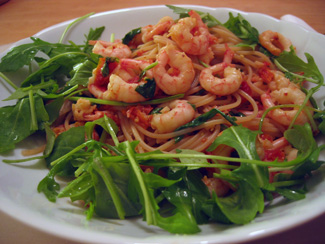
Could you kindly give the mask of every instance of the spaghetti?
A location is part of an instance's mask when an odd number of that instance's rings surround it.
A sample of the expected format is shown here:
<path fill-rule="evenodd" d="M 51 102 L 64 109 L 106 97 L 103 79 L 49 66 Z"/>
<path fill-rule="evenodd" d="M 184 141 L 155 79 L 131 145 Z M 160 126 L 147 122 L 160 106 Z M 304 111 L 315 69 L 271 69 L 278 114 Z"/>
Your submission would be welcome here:
<path fill-rule="evenodd" d="M 73 113 L 68 113 L 64 121 L 63 128 L 68 129 L 70 123 L 78 122 L 80 126 L 87 121 L 95 120 L 105 115 L 114 119 L 120 127 L 118 134 L 119 140 L 138 141 L 137 152 L 141 153 L 159 150 L 166 153 L 174 153 L 179 149 L 190 149 L 200 152 L 204 152 L 222 132 L 223 128 L 231 126 L 228 120 L 219 114 L 197 126 L 180 130 L 176 129 L 214 109 L 231 116 L 238 124 L 255 131 L 261 129 L 262 136 L 257 142 L 259 156 L 263 160 L 269 160 L 279 158 L 286 161 L 286 155 L 291 155 L 296 150 L 287 144 L 278 150 L 273 158 L 266 158 L 265 151 L 273 149 L 272 142 L 282 138 L 289 125 L 281 122 L 291 114 L 289 119 L 294 120 L 293 110 L 275 109 L 268 113 L 261 124 L 261 117 L 267 108 L 265 94 L 270 94 L 268 98 L 274 102 L 271 94 L 284 88 L 291 90 L 300 88 L 284 76 L 272 62 L 269 56 L 257 48 L 253 49 L 246 45 L 239 45 L 243 41 L 222 25 L 209 28 L 195 11 L 190 11 L 189 16 L 172 22 L 170 17 L 163 18 L 155 25 L 148 25 L 127 44 L 123 44 L 119 39 L 113 42 L 95 41 L 90 42 L 94 45 L 93 52 L 103 56 L 89 81 L 88 87 L 89 91 L 94 98 L 113 100 L 120 102 L 140 103 L 132 106 L 110 106 L 92 105 L 81 97 L 72 108 Z M 141 102 L 183 93 L 183 98 L 176 100 L 177 106 L 171 106 L 172 102 L 150 105 L 140 105 Z M 143 96 L 136 91 L 136 87 L 148 84 L 150 79 L 156 81 L 156 86 L 152 96 L 148 98 Z M 300 92 L 300 102 L 307 97 Z M 106 143 L 113 143 L 112 139 L 107 139 Z M 226 74 L 226 69 L 231 69 L 230 74 Z M 229 157 L 232 150 L 226 150 Z M 304 122 L 310 120 L 302 113 L 305 118 Z M 305 107 L 312 108 L 309 102 Z M 103 74 L 106 67 L 108 75 Z M 182 138 L 177 142 L 175 138 Z M 269 42 L 264 48 L 268 48 Z M 274 103 L 280 104 L 279 100 Z M 204 83 L 206 90 L 202 87 Z"/>

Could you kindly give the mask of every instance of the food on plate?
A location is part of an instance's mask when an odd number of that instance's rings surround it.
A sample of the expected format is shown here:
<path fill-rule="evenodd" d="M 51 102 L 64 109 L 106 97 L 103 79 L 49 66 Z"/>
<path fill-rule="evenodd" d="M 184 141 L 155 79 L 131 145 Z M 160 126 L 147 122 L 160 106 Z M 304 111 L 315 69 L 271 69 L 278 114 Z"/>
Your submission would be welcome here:
<path fill-rule="evenodd" d="M 88 220 L 94 215 L 109 218 L 124 218 L 141 215 L 148 225 L 155 225 L 172 233 L 194 234 L 200 231 L 199 225 L 211 222 L 230 224 L 247 224 L 264 211 L 265 204 L 280 196 L 290 200 L 298 200 L 306 197 L 305 181 L 324 163 L 318 159 L 324 145 L 317 145 L 316 138 L 324 135 L 323 112 L 312 97 L 323 85 L 324 80 L 311 55 L 306 53 L 307 63 L 297 56 L 295 44 L 283 34 L 268 29 L 260 33 L 239 13 L 236 17 L 230 12 L 228 22 L 222 23 L 215 16 L 190 9 L 167 6 L 180 16 L 176 19 L 166 15 L 157 22 L 131 30 L 122 39 L 116 39 L 113 32 L 111 40 L 101 40 L 104 27 L 89 30 L 84 45 L 56 43 L 50 43 L 33 37 L 32 42 L 15 47 L 2 58 L 0 65 L 0 76 L 15 90 L 6 100 L 17 100 L 17 105 L 2 107 L 0 153 L 15 149 L 15 144 L 35 133 L 43 133 L 46 138 L 46 145 L 39 149 L 43 154 L 34 156 L 38 149 L 23 151 L 29 158 L 20 160 L 3 160 L 7 163 L 15 163 L 38 159 L 44 160 L 49 168 L 49 172 L 39 184 L 37 189 L 53 202 L 59 197 L 68 197 L 73 201 L 79 201 L 85 206 Z M 25 65 L 30 66 L 31 72 L 18 88 L 3 72 L 16 72 Z M 56 176 L 66 177 L 71 181 L 61 189 Z M 38 63 L 39 68 L 33 71 L 32 62 Z M 35 55 L 42 52 L 47 57 Z"/>

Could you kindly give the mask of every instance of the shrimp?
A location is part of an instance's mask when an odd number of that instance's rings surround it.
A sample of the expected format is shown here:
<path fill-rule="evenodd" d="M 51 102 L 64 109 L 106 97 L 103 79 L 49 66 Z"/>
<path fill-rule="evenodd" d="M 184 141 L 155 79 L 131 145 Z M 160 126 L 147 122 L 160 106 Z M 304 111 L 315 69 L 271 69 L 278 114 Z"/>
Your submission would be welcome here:
<path fill-rule="evenodd" d="M 140 78 L 140 74 L 147 66 L 151 64 L 151 61 L 140 60 L 128 59 L 122 59 L 119 64 L 114 70 L 110 76 L 108 85 L 107 86 L 107 90 L 102 93 L 101 98 L 105 100 L 110 100 L 131 103 L 144 101 L 147 99 L 135 90 L 139 85 L 143 85 L 147 82 L 144 78 Z M 148 79 L 153 77 L 151 69 L 145 72 Z"/>
<path fill-rule="evenodd" d="M 220 179 L 216 178 L 209 178 L 206 176 L 205 175 L 202 179 L 203 182 L 207 187 L 209 191 L 211 196 L 214 191 L 218 197 L 222 197 L 226 195 L 229 192 L 230 188 L 229 184 L 226 184 L 226 182 Z"/>
<path fill-rule="evenodd" d="M 119 123 L 118 118 L 115 114 L 114 111 L 106 110 L 98 110 L 96 105 L 91 105 L 90 101 L 86 99 L 81 98 L 79 99 L 78 99 L 76 104 L 72 104 L 72 108 L 73 116 L 75 121 L 93 121 L 102 117 L 105 115 L 110 118 L 114 120 L 118 125 Z"/>
<path fill-rule="evenodd" d="M 284 138 L 286 137 L 282 137 L 275 139 L 270 135 L 266 134 L 262 134 L 257 137 L 256 144 L 258 154 L 262 161 L 272 161 L 276 159 L 280 161 L 282 161 L 285 159 L 285 155 L 284 150 L 289 144 L 289 142 Z"/>
<path fill-rule="evenodd" d="M 143 43 L 145 43 L 153 39 L 153 36 L 157 35 L 161 35 L 169 30 L 170 27 L 174 24 L 174 20 L 170 17 L 169 16 L 165 16 L 155 25 L 154 26 L 150 25 L 146 26 L 141 29 L 142 39 Z"/>
<path fill-rule="evenodd" d="M 131 57 L 132 52 L 130 48 L 119 40 L 115 40 L 114 42 L 109 42 L 98 40 L 100 41 L 90 41 L 89 44 L 94 45 L 92 52 L 96 54 L 98 54 L 104 57 L 127 58 Z"/>
<path fill-rule="evenodd" d="M 195 115 L 195 111 L 191 104 L 190 104 L 185 100 L 175 100 L 164 105 L 164 107 L 161 111 L 161 114 L 155 114 L 152 116 L 151 123 L 151 127 L 157 131 L 155 132 L 162 133 L 166 133 L 171 132 L 194 119 Z"/>
<path fill-rule="evenodd" d="M 238 90 L 241 85 L 242 81 L 242 76 L 241 72 L 237 69 L 233 67 L 231 67 L 224 63 L 220 63 L 213 66 L 206 68 L 202 70 L 199 77 L 199 81 L 201 85 L 205 90 L 214 94 L 222 96 L 231 94 Z M 220 78 L 213 76 L 216 74 L 223 70 L 223 74 L 224 78 Z"/>
<path fill-rule="evenodd" d="M 201 55 L 205 54 L 208 50 L 210 43 L 211 39 L 213 38 L 209 31 L 207 27 L 202 20 L 198 13 L 193 10 L 189 12 L 190 17 L 182 18 L 175 24 L 170 28 L 169 33 L 172 40 L 176 42 L 185 53 L 195 55 Z"/>
<path fill-rule="evenodd" d="M 278 71 L 269 71 L 273 73 L 273 79 L 268 84 L 268 86 L 271 91 L 278 90 L 285 87 L 289 87 L 291 85 L 291 81 L 287 78 L 286 78 L 282 72 Z"/>
<path fill-rule="evenodd" d="M 153 68 L 153 75 L 155 79 L 157 86 L 168 95 L 173 95 L 183 93 L 185 93 L 191 86 L 195 76 L 195 71 L 191 59 L 183 52 L 177 50 L 176 46 L 171 44 L 167 44 L 166 48 L 162 48 L 158 54 L 157 59 L 158 64 Z"/>
<path fill-rule="evenodd" d="M 292 84 L 288 87 L 284 87 L 277 90 L 271 92 L 270 94 L 266 93 L 261 95 L 261 100 L 264 107 L 266 109 L 276 106 L 275 101 L 278 104 L 293 104 L 302 105 L 307 95 L 302 91 L 296 86 L 297 85 Z M 269 111 L 268 116 L 279 123 L 285 126 L 289 126 L 296 115 L 296 114 L 300 107 L 295 107 L 289 110 L 278 108 Z M 308 122 L 309 120 L 307 116 L 303 110 L 297 118 L 293 124 L 298 124 L 302 125 Z M 306 105 L 310 106 L 310 102 Z"/>
<path fill-rule="evenodd" d="M 121 59 L 119 63 L 114 62 L 115 68 L 109 71 L 112 73 L 108 76 L 103 78 L 100 71 L 102 66 L 100 63 L 97 68 L 93 70 L 93 74 L 91 78 L 89 78 L 88 87 L 89 91 L 96 97 L 100 99 L 117 101 L 126 102 L 130 103 L 135 102 L 145 101 L 146 99 L 140 94 L 135 90 L 138 86 L 143 84 L 147 82 L 144 78 L 140 78 L 140 74 L 146 67 L 152 63 L 151 61 L 138 60 L 130 59 Z M 152 78 L 153 76 L 152 71 L 148 70 L 145 77 Z"/>
<path fill-rule="evenodd" d="M 214 94 L 222 96 L 231 94 L 238 90 L 241 85 L 243 78 L 241 72 L 237 69 L 231 66 L 232 59 L 234 55 L 234 53 L 231 49 L 226 46 L 226 53 L 225 51 L 223 62 L 219 63 L 207 68 L 203 69 L 200 74 L 199 79 L 200 84 L 205 90 Z M 224 78 L 219 78 L 214 75 L 223 75 Z"/>
<path fill-rule="evenodd" d="M 274 32 L 270 30 L 266 30 L 268 31 L 265 31 L 259 35 L 259 40 L 262 46 L 265 48 L 274 55 L 277 56 L 278 56 L 284 51 L 290 51 L 290 46 L 292 45 L 291 41 L 278 32 Z"/>
<path fill-rule="evenodd" d="M 202 55 L 199 55 L 198 58 L 200 61 L 208 65 L 210 64 L 210 63 L 214 58 L 214 53 L 211 48 L 211 47 L 209 47 L 206 53 Z"/>

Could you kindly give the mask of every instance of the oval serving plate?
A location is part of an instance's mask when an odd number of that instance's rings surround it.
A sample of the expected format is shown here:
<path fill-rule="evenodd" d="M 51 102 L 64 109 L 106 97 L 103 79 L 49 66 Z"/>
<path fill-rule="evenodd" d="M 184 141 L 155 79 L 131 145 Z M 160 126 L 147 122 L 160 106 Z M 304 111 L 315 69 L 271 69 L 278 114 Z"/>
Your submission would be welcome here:
<path fill-rule="evenodd" d="M 323 166 L 308 182 L 309 191 L 305 199 L 296 202 L 288 203 L 279 199 L 266 208 L 263 214 L 259 215 L 255 220 L 244 226 L 214 224 L 201 226 L 202 232 L 198 234 L 189 236 L 173 235 L 153 226 L 148 226 L 139 218 L 124 220 L 116 220 L 95 218 L 87 222 L 82 208 L 73 204 L 66 199 L 58 199 L 56 203 L 49 202 L 44 195 L 37 192 L 38 182 L 49 172 L 41 162 L 30 162 L 22 164 L 8 165 L 0 162 L 0 210 L 12 216 L 22 222 L 45 232 L 76 241 L 113 244 L 120 243 L 204 243 L 237 243 L 267 236 L 283 231 L 303 223 L 325 212 L 325 170 Z M 72 40 L 76 43 L 82 43 L 85 34 L 89 29 L 102 26 L 106 27 L 101 39 L 108 40 L 113 32 L 116 38 L 121 38 L 132 29 L 150 24 L 156 24 L 161 17 L 168 15 L 177 18 L 170 9 L 161 5 L 116 10 L 96 14 L 72 27 L 64 41 Z M 254 13 L 245 13 L 234 9 L 224 8 L 213 9 L 208 7 L 188 5 L 179 5 L 183 7 L 210 13 L 223 23 L 228 21 L 228 12 L 239 13 L 261 32 L 268 29 L 282 33 L 292 40 L 298 51 L 298 55 L 303 57 L 305 52 L 310 53 L 314 58 L 321 72 L 325 75 L 325 49 L 323 45 L 325 41 L 325 37 L 318 33 L 311 32 L 293 23 L 278 20 L 262 14 Z M 34 36 L 50 42 L 57 42 L 65 28 L 72 21 L 67 21 L 48 28 L 38 33 Z M 35 146 L 42 143 L 42 139 L 34 137 L 28 143 L 24 142 L 19 144 L 13 152 L 1 156 L 0 161 L 4 158 L 21 158 L 21 149 Z M 0 94 L 1 100 L 7 97 L 12 90 L 5 83 L 0 83 Z M 9 77 L 18 84 L 23 74 L 16 74 Z M 315 98 L 319 103 L 325 99 L 325 93 Z M 14 44 L 14 46 L 29 42 L 28 38 Z M 9 104 L 1 101 L 0 106 Z"/>

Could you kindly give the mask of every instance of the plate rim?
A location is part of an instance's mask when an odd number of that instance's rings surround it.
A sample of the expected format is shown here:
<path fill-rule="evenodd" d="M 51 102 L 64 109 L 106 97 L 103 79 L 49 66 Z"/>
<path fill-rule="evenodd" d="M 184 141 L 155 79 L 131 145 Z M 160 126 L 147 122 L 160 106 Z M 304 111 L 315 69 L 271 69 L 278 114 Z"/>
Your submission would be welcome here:
<path fill-rule="evenodd" d="M 203 8 L 209 11 L 213 11 L 218 10 L 239 13 L 246 16 L 249 15 L 256 15 L 261 16 L 264 18 L 266 17 L 276 22 L 281 23 L 281 22 L 290 23 L 290 22 L 284 20 L 280 20 L 268 15 L 260 13 L 254 12 L 247 12 L 239 10 L 233 8 L 229 8 L 225 7 L 219 8 L 197 5 L 175 4 L 174 6 L 184 7 L 189 8 Z M 315 218 L 321 214 L 325 212 L 325 206 L 324 209 L 314 213 L 314 215 L 310 215 L 306 218 L 301 221 L 294 224 L 286 227 L 282 227 L 280 231 L 278 228 L 269 229 L 261 235 L 250 236 L 246 236 L 244 241 L 249 241 L 272 235 L 292 228 L 303 224 Z M 63 237 L 70 240 L 81 241 L 81 238 L 72 238 L 69 234 L 63 235 L 58 234 L 57 231 L 53 231 L 45 228 L 41 228 L 35 223 L 28 222 L 28 220 L 20 218 L 14 214 L 3 211 L 3 207 L 4 203 L 0 202 L 0 211 L 6 214 L 23 223 L 45 232 L 52 235 Z M 96 13 L 88 18 L 95 18 L 99 16 L 106 15 L 128 11 L 140 10 L 147 9 L 153 9 L 166 8 L 166 5 L 148 5 L 146 6 L 142 6 L 127 8 L 118 9 Z M 34 37 L 38 37 L 58 27 L 62 26 L 66 26 L 77 18 L 73 19 L 67 20 L 48 27 L 40 31 L 33 35 Z M 315 33 L 310 31 L 299 25 L 293 23 L 295 28 L 299 28 L 304 31 L 309 35 L 322 35 L 319 33 Z M 29 38 L 25 38 L 14 43 L 6 50 L 2 54 L 8 52 L 11 48 L 27 41 L 29 41 Z M 158 236 L 165 241 L 158 243 L 167 243 L 166 240 L 168 241 L 172 238 L 169 236 Z M 214 243 L 212 239 L 206 241 L 202 241 L 202 243 Z M 127 237 L 129 238 L 123 237 L 127 239 L 125 241 L 129 242 L 135 238 Z M 186 239 L 190 243 L 201 243 L 196 240 L 193 241 Z M 238 239 L 233 239 L 232 241 L 237 243 L 242 241 Z M 73 227 L 73 229 L 81 229 L 78 225 L 77 227 Z M 110 233 L 109 234 L 105 234 L 105 236 L 109 236 L 113 234 Z M 116 235 L 117 237 L 121 237 L 120 235 Z M 214 234 L 218 236 L 218 233 Z M 114 241 L 118 241 L 116 238 Z M 152 242 L 152 239 L 148 240 Z M 148 242 L 142 242 L 145 243 L 150 243 Z M 226 242 L 231 243 L 233 242 Z"/>

